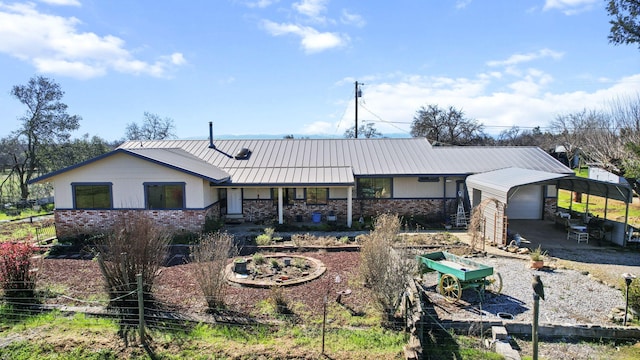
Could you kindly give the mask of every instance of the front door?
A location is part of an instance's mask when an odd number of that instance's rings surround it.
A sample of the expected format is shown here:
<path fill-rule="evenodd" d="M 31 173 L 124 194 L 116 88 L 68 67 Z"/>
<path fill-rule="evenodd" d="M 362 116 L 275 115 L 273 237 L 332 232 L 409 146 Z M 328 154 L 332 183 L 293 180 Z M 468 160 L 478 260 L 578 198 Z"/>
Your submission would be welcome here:
<path fill-rule="evenodd" d="M 230 188 L 227 192 L 227 214 L 242 214 L 242 188 Z"/>

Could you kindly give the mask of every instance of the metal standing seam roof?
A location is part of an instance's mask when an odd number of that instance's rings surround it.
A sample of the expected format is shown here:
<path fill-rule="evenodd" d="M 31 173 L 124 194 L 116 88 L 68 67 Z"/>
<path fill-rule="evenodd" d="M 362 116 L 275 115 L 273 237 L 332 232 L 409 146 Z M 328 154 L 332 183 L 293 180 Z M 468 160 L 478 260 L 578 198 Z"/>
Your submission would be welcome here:
<path fill-rule="evenodd" d="M 505 198 L 510 189 L 519 186 L 542 183 L 569 176 L 565 174 L 552 173 L 535 170 L 519 168 L 506 168 L 498 170 L 472 175 L 468 176 L 466 180 L 468 187 L 479 189 L 493 189 L 505 195 Z"/>
<path fill-rule="evenodd" d="M 512 167 L 555 173 L 568 174 L 573 174 L 572 170 L 552 157 L 540 148 L 536 147 L 517 147 L 513 146 L 505 147 L 434 147 L 432 153 L 433 157 L 433 161 L 437 162 L 440 169 L 443 173 L 458 173 L 465 172 L 469 174 L 474 174 Z"/>
<path fill-rule="evenodd" d="M 535 170 L 566 174 L 573 173 L 570 169 L 537 147 L 432 147 L 425 138 L 387 139 L 272 139 L 250 140 L 214 140 L 215 149 L 209 147 L 209 140 L 180 140 L 134 141 L 126 142 L 119 147 L 131 150 L 142 147 L 161 149 L 180 148 L 205 162 L 231 174 L 231 183 L 248 185 L 271 184 L 353 184 L 353 176 L 425 176 L 432 175 L 461 176 L 515 166 Z M 233 157 L 242 148 L 249 148 L 252 154 L 246 159 L 238 160 Z"/>

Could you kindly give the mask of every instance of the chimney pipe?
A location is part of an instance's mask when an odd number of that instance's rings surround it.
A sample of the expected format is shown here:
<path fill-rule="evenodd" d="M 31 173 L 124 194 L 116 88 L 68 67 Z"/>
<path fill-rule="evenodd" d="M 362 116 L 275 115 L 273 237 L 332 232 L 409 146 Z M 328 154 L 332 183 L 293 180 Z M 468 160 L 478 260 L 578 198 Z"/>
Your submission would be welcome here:
<path fill-rule="evenodd" d="M 213 142 L 213 124 L 210 120 L 209 125 L 209 148 L 216 149 L 216 148 Z"/>

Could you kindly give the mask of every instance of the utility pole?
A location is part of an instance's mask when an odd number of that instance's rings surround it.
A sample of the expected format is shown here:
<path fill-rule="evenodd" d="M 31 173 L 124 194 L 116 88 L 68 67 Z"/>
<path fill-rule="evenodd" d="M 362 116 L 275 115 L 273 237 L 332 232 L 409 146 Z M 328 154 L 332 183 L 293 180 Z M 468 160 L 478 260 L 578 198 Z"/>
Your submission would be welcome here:
<path fill-rule="evenodd" d="M 359 85 L 364 85 L 361 83 L 359 84 L 358 81 L 355 81 L 355 137 L 357 140 L 358 136 L 358 98 L 362 96 L 362 92 L 360 89 Z"/>

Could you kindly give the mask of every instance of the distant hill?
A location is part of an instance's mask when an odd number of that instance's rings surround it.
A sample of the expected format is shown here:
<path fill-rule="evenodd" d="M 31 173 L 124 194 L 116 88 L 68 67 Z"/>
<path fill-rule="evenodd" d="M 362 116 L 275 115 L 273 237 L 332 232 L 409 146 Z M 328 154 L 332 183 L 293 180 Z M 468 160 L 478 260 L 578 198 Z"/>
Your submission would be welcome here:
<path fill-rule="evenodd" d="M 337 139 L 344 138 L 343 136 L 331 135 L 318 135 L 296 134 L 260 134 L 233 135 L 223 134 L 221 135 L 214 135 L 214 139 L 225 140 L 250 139 L 282 139 L 286 136 L 293 135 L 295 139 Z M 397 133 L 393 134 L 383 134 L 383 138 L 408 138 L 412 137 L 408 134 Z M 208 138 L 188 138 L 184 140 L 203 140 Z"/>

